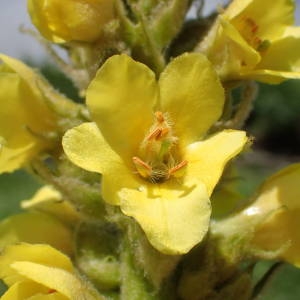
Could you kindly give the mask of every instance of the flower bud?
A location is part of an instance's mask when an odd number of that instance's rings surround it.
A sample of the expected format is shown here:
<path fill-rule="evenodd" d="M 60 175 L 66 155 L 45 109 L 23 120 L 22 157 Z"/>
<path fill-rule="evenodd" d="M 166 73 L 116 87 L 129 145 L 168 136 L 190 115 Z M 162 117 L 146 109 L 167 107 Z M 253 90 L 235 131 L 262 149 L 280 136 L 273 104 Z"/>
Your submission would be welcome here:
<path fill-rule="evenodd" d="M 62 1 L 58 0 L 28 0 L 28 9 L 32 22 L 44 37 L 49 40 L 56 43 L 61 43 L 71 41 L 93 42 L 99 39 L 103 32 L 103 28 L 114 16 L 114 1 L 110 0 L 66 0 Z"/>

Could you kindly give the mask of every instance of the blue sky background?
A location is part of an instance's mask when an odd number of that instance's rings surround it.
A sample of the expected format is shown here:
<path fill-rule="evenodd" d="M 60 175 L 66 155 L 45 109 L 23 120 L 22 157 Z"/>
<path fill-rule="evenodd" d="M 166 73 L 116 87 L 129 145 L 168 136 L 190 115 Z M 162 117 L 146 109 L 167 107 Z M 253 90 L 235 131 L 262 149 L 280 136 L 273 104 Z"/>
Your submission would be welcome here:
<path fill-rule="evenodd" d="M 27 0 L 0 0 L 1 5 L 0 18 L 0 52 L 19 58 L 30 57 L 30 59 L 36 62 L 43 61 L 47 57 L 44 51 L 37 41 L 35 41 L 32 37 L 19 33 L 19 26 L 23 25 L 28 28 L 32 27 L 30 20 L 27 14 L 26 4 Z M 215 7 L 217 3 L 223 3 L 227 0 L 205 0 L 205 12 L 207 13 Z M 300 15 L 300 0 L 297 0 L 298 5 L 296 15 L 299 25 Z"/>

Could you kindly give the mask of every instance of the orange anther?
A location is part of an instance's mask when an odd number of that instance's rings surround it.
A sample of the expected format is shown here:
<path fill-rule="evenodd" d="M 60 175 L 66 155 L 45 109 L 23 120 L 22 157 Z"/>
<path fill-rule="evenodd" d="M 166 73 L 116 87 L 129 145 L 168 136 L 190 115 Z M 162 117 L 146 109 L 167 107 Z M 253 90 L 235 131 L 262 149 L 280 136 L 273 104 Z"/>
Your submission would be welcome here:
<path fill-rule="evenodd" d="M 248 17 L 246 17 L 245 20 L 246 24 L 251 27 L 251 31 L 253 34 L 257 32 L 259 27 L 254 20 Z"/>
<path fill-rule="evenodd" d="M 155 116 L 158 122 L 161 123 L 165 121 L 165 119 L 162 112 L 158 111 L 156 113 L 155 111 Z"/>
<path fill-rule="evenodd" d="M 137 157 L 133 157 L 132 159 L 134 163 L 138 165 L 139 166 L 141 166 L 148 170 L 152 170 L 151 166 L 139 158 Z"/>
<path fill-rule="evenodd" d="M 169 176 L 174 175 L 174 173 L 175 173 L 180 170 L 186 166 L 188 162 L 185 160 L 184 160 L 175 166 L 169 169 Z"/>
<path fill-rule="evenodd" d="M 146 139 L 148 140 L 148 141 L 153 139 L 158 140 L 164 137 L 168 134 L 169 130 L 168 128 L 157 128 L 149 134 Z"/>
<path fill-rule="evenodd" d="M 148 164 L 139 158 L 137 157 L 133 157 L 132 159 L 138 172 L 141 176 L 145 178 L 149 178 L 151 176 L 152 172 L 152 167 Z"/>
<path fill-rule="evenodd" d="M 155 130 L 148 135 L 146 139 L 149 140 L 154 139 L 158 139 L 160 136 L 162 132 L 162 129 L 160 128 L 156 128 Z"/>
<path fill-rule="evenodd" d="M 162 138 L 166 136 L 169 132 L 170 130 L 167 128 L 162 128 L 160 133 L 158 137 L 156 139 Z"/>

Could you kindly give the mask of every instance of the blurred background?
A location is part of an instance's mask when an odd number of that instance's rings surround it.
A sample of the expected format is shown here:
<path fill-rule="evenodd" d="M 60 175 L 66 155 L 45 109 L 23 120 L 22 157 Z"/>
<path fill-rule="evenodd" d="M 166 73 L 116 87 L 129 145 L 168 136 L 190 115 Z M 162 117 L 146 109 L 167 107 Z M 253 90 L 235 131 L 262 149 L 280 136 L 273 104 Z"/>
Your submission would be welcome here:
<path fill-rule="evenodd" d="M 260 84 L 260 91 L 252 112 L 247 122 L 246 127 L 249 133 L 255 137 L 253 150 L 242 157 L 239 162 L 241 176 L 240 185 L 241 192 L 245 198 L 252 193 L 265 177 L 277 170 L 293 162 L 300 162 L 300 81 L 290 80 L 276 86 L 269 86 Z M 39 68 L 42 72 L 55 87 L 73 99 L 78 99 L 77 93 L 69 79 L 59 72 L 40 44 L 31 36 L 20 33 L 19 27 L 32 28 L 26 9 L 26 0 L 1 0 L 0 21 L 0 52 L 4 53 L 22 60 L 34 67 Z M 34 178 L 23 171 L 18 171 L 12 174 L 0 175 L 0 219 L 19 211 L 19 201 L 30 198 L 41 184 Z M 266 300 L 300 300 L 300 270 L 288 265 L 283 265 L 275 272 L 263 294 L 259 299 Z M 264 262 L 257 265 L 254 271 L 254 276 L 258 279 L 266 272 L 273 262 Z M 227 1 L 219 1 L 205 0 L 204 13 L 209 14 L 216 5 Z M 300 0 L 297 0 L 296 21 L 300 25 Z M 189 12 L 189 17 L 193 17 L 195 13 L 193 9 Z M 65 53 L 59 52 L 63 57 Z M 294 50 L 300 52 L 299 48 Z"/>

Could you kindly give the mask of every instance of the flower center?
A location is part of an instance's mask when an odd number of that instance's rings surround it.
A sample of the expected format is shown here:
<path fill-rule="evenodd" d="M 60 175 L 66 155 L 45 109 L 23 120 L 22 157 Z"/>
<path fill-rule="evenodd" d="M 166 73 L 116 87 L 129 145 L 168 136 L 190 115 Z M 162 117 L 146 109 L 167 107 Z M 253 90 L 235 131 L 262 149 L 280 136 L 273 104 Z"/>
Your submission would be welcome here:
<path fill-rule="evenodd" d="M 179 177 L 183 176 L 184 170 L 187 164 L 187 160 L 180 160 L 180 153 L 178 145 L 178 139 L 174 134 L 171 121 L 168 115 L 159 111 L 158 110 L 155 114 L 154 122 L 149 131 L 141 143 L 139 151 L 139 155 L 132 158 L 133 162 L 138 173 L 141 177 L 153 183 L 161 183 L 173 177 Z"/>
<path fill-rule="evenodd" d="M 258 35 L 259 27 L 258 25 L 252 18 L 243 16 L 241 21 L 241 25 L 240 31 L 246 40 L 253 48 L 259 52 L 263 52 L 268 49 L 270 45 L 270 41 L 268 40 L 262 40 Z"/>

